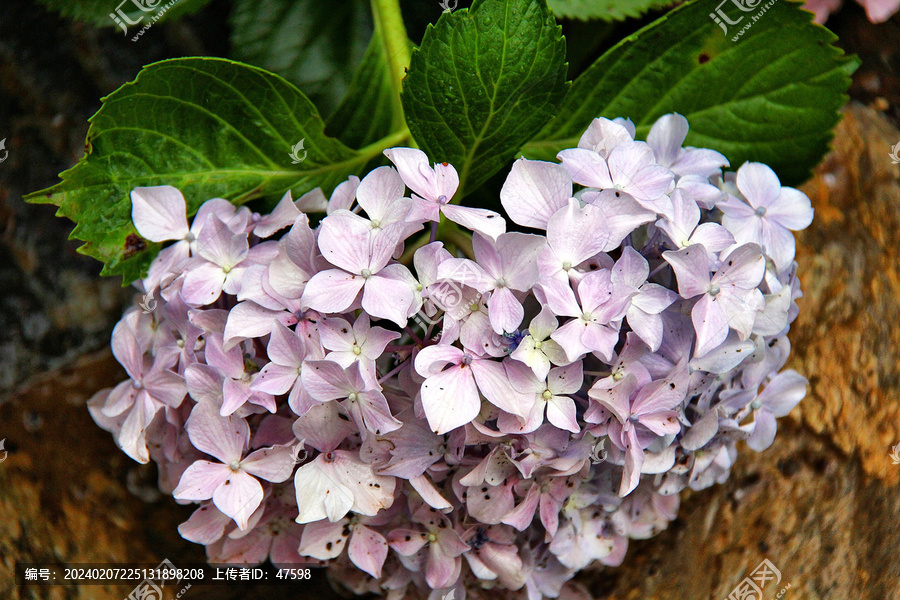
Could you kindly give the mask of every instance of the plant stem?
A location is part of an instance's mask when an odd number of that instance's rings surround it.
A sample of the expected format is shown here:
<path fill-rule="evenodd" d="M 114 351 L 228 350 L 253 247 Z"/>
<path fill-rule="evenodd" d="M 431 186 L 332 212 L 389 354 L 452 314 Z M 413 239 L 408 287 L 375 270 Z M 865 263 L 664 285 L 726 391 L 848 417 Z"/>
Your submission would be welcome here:
<path fill-rule="evenodd" d="M 363 156 L 367 161 L 380 155 L 384 149 L 394 147 L 408 140 L 410 136 L 409 129 L 404 126 L 401 130 L 392 133 L 358 150 L 358 153 Z"/>
<path fill-rule="evenodd" d="M 407 244 L 406 248 L 402 256 L 398 260 L 398 262 L 408 267 L 412 264 L 415 251 L 429 243 L 429 235 L 426 233 L 417 238 L 412 244 Z"/>
<path fill-rule="evenodd" d="M 648 280 L 658 273 L 659 272 L 671 265 L 666 261 L 664 261 L 660 264 L 650 272 L 647 278 Z"/>
<path fill-rule="evenodd" d="M 399 0 L 371 0 L 371 6 L 376 27 L 380 29 L 383 48 L 388 64 L 393 94 L 393 128 L 405 127 L 405 121 L 400 97 L 401 83 L 406 74 L 406 69 L 410 63 L 410 44 L 403 21 L 399 3 Z"/>
<path fill-rule="evenodd" d="M 381 377 L 378 381 L 379 384 L 383 383 L 398 373 L 410 360 L 409 357 L 401 362 L 393 369 L 388 373 Z"/>
<path fill-rule="evenodd" d="M 452 244 L 467 257 L 474 260 L 474 254 L 471 235 L 454 226 L 442 229 L 440 233 L 441 237 Z"/>
<path fill-rule="evenodd" d="M 407 325 L 404 329 L 410 336 L 413 341 L 417 345 L 421 347 L 423 343 L 411 328 Z"/>

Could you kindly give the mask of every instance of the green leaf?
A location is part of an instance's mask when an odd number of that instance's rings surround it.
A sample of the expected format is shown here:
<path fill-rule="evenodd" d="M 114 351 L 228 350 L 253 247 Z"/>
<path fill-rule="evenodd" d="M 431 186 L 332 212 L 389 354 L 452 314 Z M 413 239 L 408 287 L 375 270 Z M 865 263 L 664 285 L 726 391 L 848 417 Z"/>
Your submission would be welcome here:
<path fill-rule="evenodd" d="M 342 0 L 338 2 L 323 2 L 319 0 L 235 0 L 230 19 L 232 30 L 232 57 L 238 60 L 258 66 L 280 75 L 301 89 L 320 109 L 323 114 L 330 114 L 338 105 L 350 86 L 354 68 L 362 59 L 373 30 L 372 19 L 365 0 Z"/>
<path fill-rule="evenodd" d="M 650 10 L 660 8 L 674 4 L 677 0 L 549 0 L 550 6 L 558 17 L 588 21 L 597 19 L 607 21 L 623 20 L 627 18 L 636 17 Z"/>
<path fill-rule="evenodd" d="M 113 26 L 122 27 L 109 15 L 114 14 L 127 28 L 127 35 L 133 35 L 143 26 L 151 22 L 154 17 L 159 15 L 158 21 L 168 20 L 196 12 L 211 0 L 177 0 L 169 6 L 169 0 L 38 0 L 39 3 L 67 18 L 92 24 L 96 26 Z"/>
<path fill-rule="evenodd" d="M 427 27 L 420 49 L 414 51 L 403 89 L 402 100 L 410 130 L 421 148 L 433 159 L 452 163 L 460 173 L 461 188 L 465 193 L 474 189 L 511 160 L 522 144 L 533 137 L 553 114 L 566 92 L 565 40 L 544 0 L 476 0 L 470 9 L 443 13 L 436 25 Z"/>
<path fill-rule="evenodd" d="M 347 94 L 337 109 L 327 120 L 326 134 L 338 138 L 350 147 L 361 147 L 388 135 L 392 130 L 404 127 L 403 123 L 393 123 L 394 117 L 391 75 L 385 56 L 381 32 L 376 29 L 365 55 L 355 74 Z"/>
<path fill-rule="evenodd" d="M 556 116 L 522 151 L 526 157 L 553 161 L 558 151 L 576 146 L 580 136 L 596 116 L 632 118 L 639 137 L 645 137 L 654 121 L 664 114 L 678 112 L 687 118 L 691 127 L 685 145 L 716 149 L 726 155 L 735 169 L 747 160 L 769 163 L 787 184 L 801 183 L 826 153 L 848 89 L 856 61 L 831 44 L 837 39 L 827 28 L 812 23 L 812 14 L 801 9 L 799 3 L 779 0 L 762 14 L 745 13 L 741 22 L 729 29 L 728 35 L 709 17 L 710 5 L 699 0 L 684 5 L 625 39 L 607 52 L 576 80 Z M 730 20 L 737 20 L 739 11 L 729 3 Z M 736 33 L 748 23 L 753 25 L 738 38 Z"/>
<path fill-rule="evenodd" d="M 106 97 L 100 110 L 92 117 L 86 143 L 86 154 L 77 165 L 62 174 L 60 184 L 28 196 L 29 201 L 57 204 L 60 214 L 78 223 L 72 236 L 86 242 L 79 250 L 104 262 L 104 274 L 123 274 L 125 284 L 140 277 L 160 248 L 138 237 L 131 220 L 130 192 L 134 187 L 169 184 L 183 191 L 192 215 L 205 200 L 220 196 L 238 204 L 260 197 L 276 199 L 290 188 L 297 195 L 321 186 L 326 193 L 382 151 L 381 146 L 355 151 L 324 134 L 324 124 L 312 103 L 296 88 L 278 76 L 250 66 L 221 59 L 191 58 L 164 61 L 144 67 L 134 82 L 125 85 Z M 295 166 L 289 153 L 298 141 L 304 140 L 305 159 Z"/>

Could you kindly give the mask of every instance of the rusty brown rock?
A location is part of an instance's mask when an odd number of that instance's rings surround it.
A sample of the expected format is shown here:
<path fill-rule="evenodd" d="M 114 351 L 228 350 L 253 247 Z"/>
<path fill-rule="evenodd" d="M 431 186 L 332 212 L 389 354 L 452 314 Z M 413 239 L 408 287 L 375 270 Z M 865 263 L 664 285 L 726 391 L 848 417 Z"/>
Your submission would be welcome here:
<path fill-rule="evenodd" d="M 900 443 L 900 187 L 898 183 L 900 165 L 892 164 L 889 154 L 892 146 L 900 142 L 900 132 L 876 112 L 858 105 L 849 108 L 837 131 L 834 149 L 804 190 L 810 195 L 817 212 L 813 225 L 799 235 L 798 258 L 804 297 L 791 339 L 794 349 L 791 366 L 808 375 L 812 391 L 799 410 L 804 422 L 817 432 L 827 436 L 846 454 L 859 456 L 866 474 L 884 479 L 887 484 L 900 483 L 900 469 L 888 458 L 892 446 Z"/>

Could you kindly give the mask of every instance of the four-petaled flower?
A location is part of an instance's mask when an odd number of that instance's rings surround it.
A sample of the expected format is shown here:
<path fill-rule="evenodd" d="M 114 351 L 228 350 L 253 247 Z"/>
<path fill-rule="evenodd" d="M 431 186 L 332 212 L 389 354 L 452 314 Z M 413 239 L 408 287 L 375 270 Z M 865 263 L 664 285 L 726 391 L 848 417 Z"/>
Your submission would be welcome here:
<path fill-rule="evenodd" d="M 279 483 L 290 478 L 294 465 L 289 447 L 262 448 L 246 455 L 250 436 L 249 426 L 246 421 L 232 416 L 222 418 L 214 406 L 202 402 L 193 409 L 185 427 L 192 443 L 197 449 L 210 455 L 220 461 L 197 460 L 185 470 L 173 494 L 176 499 L 198 501 L 212 499 L 217 508 L 223 513 L 234 520 L 241 530 L 246 529 L 251 516 L 263 500 L 263 489 L 258 479 Z"/>

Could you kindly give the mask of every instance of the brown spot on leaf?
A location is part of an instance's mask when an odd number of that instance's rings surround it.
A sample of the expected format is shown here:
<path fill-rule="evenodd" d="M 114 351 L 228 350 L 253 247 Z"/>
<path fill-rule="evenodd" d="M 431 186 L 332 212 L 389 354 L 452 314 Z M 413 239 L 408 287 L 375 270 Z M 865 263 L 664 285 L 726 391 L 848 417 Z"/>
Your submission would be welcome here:
<path fill-rule="evenodd" d="M 124 258 L 128 258 L 139 252 L 140 252 L 146 249 L 147 245 L 145 240 L 136 234 L 132 233 L 126 237 L 124 248 Z"/>

